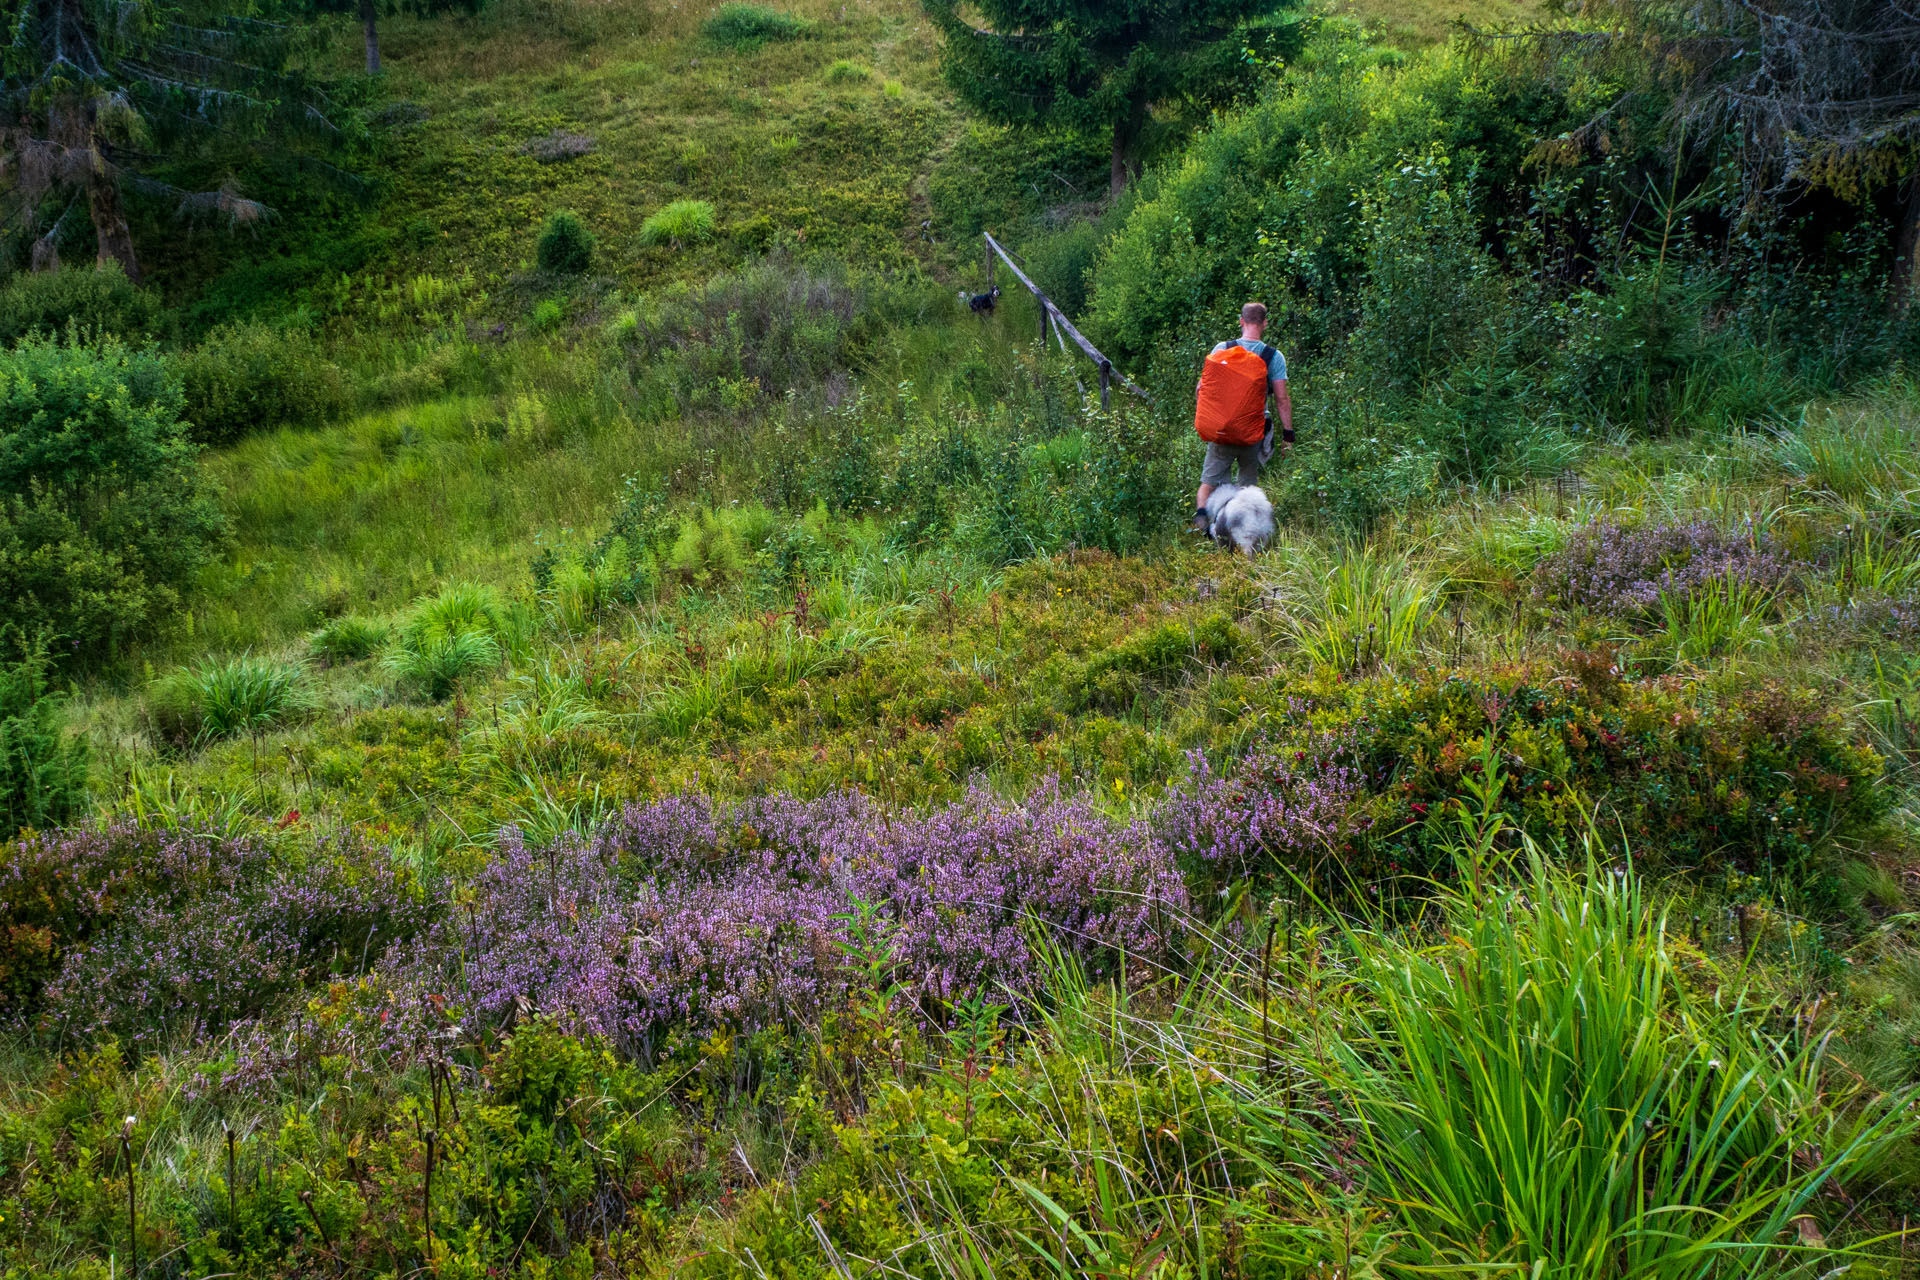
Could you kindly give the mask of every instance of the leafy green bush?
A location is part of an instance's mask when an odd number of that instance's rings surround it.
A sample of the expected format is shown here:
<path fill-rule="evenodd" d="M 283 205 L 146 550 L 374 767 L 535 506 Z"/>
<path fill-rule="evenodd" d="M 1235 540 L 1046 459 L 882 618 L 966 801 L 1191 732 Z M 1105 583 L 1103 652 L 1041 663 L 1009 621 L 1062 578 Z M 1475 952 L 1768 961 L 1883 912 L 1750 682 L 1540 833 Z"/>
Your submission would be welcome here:
<path fill-rule="evenodd" d="M 536 331 L 545 332 L 557 328 L 564 318 L 564 307 L 557 299 L 543 299 L 534 307 L 531 317 L 531 324 Z"/>
<path fill-rule="evenodd" d="M 182 749 L 237 737 L 256 736 L 295 723 L 315 707 L 304 664 L 246 655 L 222 661 L 212 661 L 162 679 L 149 696 L 149 719 L 162 739 Z"/>
<path fill-rule="evenodd" d="M 110 262 L 90 267 L 70 267 L 50 272 L 16 273 L 0 290 L 0 343 L 12 344 L 31 332 L 58 338 L 74 325 L 96 332 L 135 340 L 155 332 L 161 305 L 156 294 L 131 283 L 118 263 Z"/>
<path fill-rule="evenodd" d="M 85 808 L 88 780 L 88 753 L 85 738 L 67 736 L 60 697 L 47 686 L 49 664 L 43 650 L 36 647 L 15 663 L 0 668 L 0 841 L 8 840 L 24 828 L 49 828 L 66 823 Z"/>
<path fill-rule="evenodd" d="M 344 373 L 321 355 L 311 336 L 300 330 L 244 321 L 215 329 L 197 346 L 174 357 L 185 400 L 185 415 L 197 439 L 208 444 L 224 444 L 252 431 L 291 425 L 316 425 L 339 415 L 349 406 L 350 392 Z"/>
<path fill-rule="evenodd" d="M 95 663 L 120 653 L 129 642 L 159 633 L 179 609 L 195 573 L 227 531 L 197 464 L 198 451 L 181 420 L 182 396 L 163 360 L 108 340 L 92 347 L 31 337 L 0 357 L 0 611 L 28 634 L 45 635 L 63 660 Z"/>
<path fill-rule="evenodd" d="M 559 210 L 550 215 L 539 236 L 536 246 L 536 260 L 540 270 L 557 274 L 581 275 L 591 268 L 595 244 L 594 236 L 577 214 L 567 210 Z"/>
<path fill-rule="evenodd" d="M 1730 864 L 1779 874 L 1812 892 L 1824 892 L 1823 850 L 1864 836 L 1888 809 L 1882 760 L 1810 692 L 1774 685 L 1745 690 L 1723 702 L 1700 708 L 1680 687 L 1660 680 L 1624 680 L 1611 654 L 1569 654 L 1563 670 L 1485 679 L 1434 676 L 1382 685 L 1355 711 L 1366 723 L 1355 745 L 1368 776 L 1389 776 L 1395 784 L 1372 802 L 1370 834 L 1356 841 L 1348 870 L 1357 877 L 1445 871 L 1448 828 L 1440 819 L 1488 775 L 1483 752 L 1507 763 L 1492 801 L 1512 822 L 1544 842 L 1577 839 L 1592 818 L 1604 832 L 1628 840 L 1639 858 L 1678 868 L 1707 869 Z"/>
<path fill-rule="evenodd" d="M 701 34 L 712 44 L 737 51 L 750 52 L 770 42 L 795 39 L 805 35 L 812 28 L 809 22 L 791 15 L 749 3 L 728 3 L 720 6 L 702 25 Z"/>
<path fill-rule="evenodd" d="M 651 246 L 668 245 L 675 248 L 711 237 L 716 227 L 714 208 L 710 202 L 696 199 L 681 199 L 669 203 L 647 217 L 640 226 L 639 239 L 642 244 Z"/>

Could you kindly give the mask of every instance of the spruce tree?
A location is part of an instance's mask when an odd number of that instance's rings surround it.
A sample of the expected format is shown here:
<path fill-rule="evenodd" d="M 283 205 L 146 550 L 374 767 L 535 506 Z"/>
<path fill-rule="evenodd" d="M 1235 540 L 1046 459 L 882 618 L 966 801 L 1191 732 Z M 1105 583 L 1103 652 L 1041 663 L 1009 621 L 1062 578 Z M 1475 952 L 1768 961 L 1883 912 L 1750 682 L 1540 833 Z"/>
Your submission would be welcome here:
<path fill-rule="evenodd" d="M 58 265 L 58 243 L 75 214 L 91 222 L 98 261 L 115 261 L 137 282 L 142 275 L 126 210 L 126 196 L 134 190 L 172 200 L 182 216 L 222 219 L 230 225 L 256 222 L 270 211 L 226 182 L 212 190 L 184 190 L 162 180 L 166 163 L 174 157 L 229 152 L 238 166 L 247 153 L 284 159 L 305 144 L 326 145 L 339 134 L 315 85 L 293 68 L 295 29 L 232 12 L 196 13 L 160 0 L 0 0 L 10 36 L 0 50 L 0 180 L 11 225 L 33 239 L 32 266 Z"/>
<path fill-rule="evenodd" d="M 1247 54 L 1250 39 L 1265 43 L 1281 32 L 1271 21 L 1299 0 L 969 0 L 966 9 L 987 21 L 982 28 L 963 15 L 959 0 L 923 0 L 924 8 L 944 36 L 943 65 L 949 83 L 972 107 L 996 122 L 1016 126 L 1061 125 L 1109 139 L 1111 150 L 1110 188 L 1117 194 L 1136 171 L 1154 109 L 1169 105 L 1205 108 L 1228 98 L 1248 84 L 1253 66 Z"/>

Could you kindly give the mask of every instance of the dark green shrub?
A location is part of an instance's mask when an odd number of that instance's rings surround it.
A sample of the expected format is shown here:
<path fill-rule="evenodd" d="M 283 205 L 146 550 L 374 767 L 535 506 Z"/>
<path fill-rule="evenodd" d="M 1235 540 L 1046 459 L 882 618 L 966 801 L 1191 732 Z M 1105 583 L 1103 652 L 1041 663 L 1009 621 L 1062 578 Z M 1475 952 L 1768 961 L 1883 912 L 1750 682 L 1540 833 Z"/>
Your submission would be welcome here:
<path fill-rule="evenodd" d="M 195 572 L 225 534 L 225 523 L 196 464 L 198 451 L 181 420 L 182 396 L 163 360 L 108 340 L 93 347 L 32 337 L 0 357 L 0 612 L 26 632 L 50 637 L 62 661 L 94 662 L 116 655 L 127 642 L 158 633 L 178 610 Z"/>
<path fill-rule="evenodd" d="M 89 757 L 84 738 L 68 738 L 61 714 L 61 700 L 47 685 L 49 665 L 43 649 L 31 649 L 22 660 L 0 669 L 0 840 L 8 839 L 24 828 L 48 828 L 64 824 L 85 807 Z"/>
<path fill-rule="evenodd" d="M 1087 303 L 1089 283 L 1103 237 L 1101 225 L 1094 221 L 1082 220 L 1030 238 L 1024 245 L 1029 275 L 1068 317 L 1077 319 L 1083 315 Z"/>
<path fill-rule="evenodd" d="M 60 336 L 72 325 L 132 339 L 152 334 L 160 314 L 158 295 L 134 285 L 116 262 L 90 267 L 70 267 L 50 272 L 19 273 L 0 287 L 0 342 L 12 344 L 31 332 Z"/>
<path fill-rule="evenodd" d="M 323 358 L 309 334 L 256 322 L 248 322 L 218 327 L 198 346 L 175 357 L 185 400 L 185 415 L 196 438 L 207 444 L 224 444 L 253 431 L 292 425 L 315 425 L 341 414 L 350 404 L 349 388 L 341 369 Z"/>
<path fill-rule="evenodd" d="M 1622 681 L 1608 656 L 1571 655 L 1572 680 L 1543 671 L 1530 676 L 1476 680 L 1453 677 L 1384 686 L 1368 699 L 1358 748 L 1368 776 L 1391 779 L 1376 803 L 1372 832 L 1358 842 L 1380 860 L 1355 874 L 1445 869 L 1450 831 L 1437 821 L 1486 773 L 1483 752 L 1490 732 L 1505 773 L 1497 805 L 1513 821 L 1544 841 L 1576 841 L 1592 816 L 1605 833 L 1626 839 L 1638 861 L 1698 870 L 1728 866 L 1803 881 L 1815 874 L 1814 859 L 1834 841 L 1856 840 L 1887 810 L 1882 761 L 1810 693 L 1774 685 L 1745 690 L 1725 702 L 1700 707 L 1683 691 L 1661 681 Z"/>
<path fill-rule="evenodd" d="M 583 274 L 590 268 L 595 246 L 595 237 L 576 213 L 560 209 L 550 216 L 541 232 L 536 245 L 536 261 L 541 270 L 556 274 Z"/>
<path fill-rule="evenodd" d="M 710 43 L 737 51 L 753 51 L 772 41 L 798 39 L 810 30 L 811 24 L 802 19 L 757 5 L 744 3 L 729 3 L 720 6 L 702 26 L 702 34 Z"/>

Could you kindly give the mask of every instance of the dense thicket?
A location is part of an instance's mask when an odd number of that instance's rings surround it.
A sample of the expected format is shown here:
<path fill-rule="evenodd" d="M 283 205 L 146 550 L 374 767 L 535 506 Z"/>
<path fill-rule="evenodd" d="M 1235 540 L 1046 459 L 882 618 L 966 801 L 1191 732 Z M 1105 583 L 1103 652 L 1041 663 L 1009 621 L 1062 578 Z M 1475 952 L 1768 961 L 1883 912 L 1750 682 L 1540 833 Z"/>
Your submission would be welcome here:
<path fill-rule="evenodd" d="M 0 356 L 0 595 L 13 628 L 45 640 L 64 658 L 99 659 L 163 628 L 180 607 L 190 578 L 225 530 L 197 464 L 198 452 L 181 419 L 182 393 L 160 356 L 130 350 L 111 338 L 89 344 L 77 337 L 68 341 L 32 338 Z"/>

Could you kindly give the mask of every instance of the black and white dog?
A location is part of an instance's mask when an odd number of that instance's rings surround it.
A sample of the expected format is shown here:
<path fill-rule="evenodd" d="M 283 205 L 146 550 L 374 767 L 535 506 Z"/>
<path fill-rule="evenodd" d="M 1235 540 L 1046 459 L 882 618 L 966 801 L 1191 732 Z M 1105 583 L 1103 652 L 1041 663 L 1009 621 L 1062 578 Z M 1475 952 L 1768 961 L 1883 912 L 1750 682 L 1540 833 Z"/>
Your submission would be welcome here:
<path fill-rule="evenodd" d="M 959 295 L 960 299 L 965 302 L 972 312 L 983 315 L 993 315 L 996 303 L 1001 291 L 998 286 L 993 286 L 988 292 L 980 294 L 968 294 L 963 291 Z"/>
<path fill-rule="evenodd" d="M 1274 532 L 1273 511 L 1269 500 L 1260 487 L 1223 484 L 1213 489 L 1204 508 L 1210 536 L 1222 547 L 1240 551 L 1250 556 L 1265 548 L 1271 542 Z"/>

